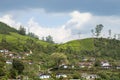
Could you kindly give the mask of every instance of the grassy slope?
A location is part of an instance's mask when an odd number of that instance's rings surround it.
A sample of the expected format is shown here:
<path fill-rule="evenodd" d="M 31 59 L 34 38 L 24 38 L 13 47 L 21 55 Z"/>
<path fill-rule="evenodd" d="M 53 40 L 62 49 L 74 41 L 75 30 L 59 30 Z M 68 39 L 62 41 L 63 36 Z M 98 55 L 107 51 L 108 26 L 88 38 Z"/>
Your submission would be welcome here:
<path fill-rule="evenodd" d="M 7 43 L 8 42 L 13 43 L 17 43 L 19 39 L 19 41 L 22 45 L 23 44 L 27 41 L 26 40 L 30 38 L 31 37 L 25 36 L 18 34 L 18 31 L 14 28 L 13 28 L 6 24 L 2 22 L 0 22 L 0 41 L 1 43 L 1 39 L 6 37 L 5 36 L 6 36 Z M 39 44 L 43 45 L 44 46 L 48 45 L 49 43 L 39 40 L 32 38 L 30 39 L 32 39 Z M 6 34 L 7 35 L 5 35 L 5 34 Z"/>
<path fill-rule="evenodd" d="M 11 33 L 7 35 L 3 34 L 0 34 L 0 43 L 2 38 L 2 37 L 6 36 L 7 43 L 8 42 L 16 44 L 18 41 L 18 39 L 20 43 L 23 44 L 27 41 L 26 40 L 30 38 L 29 36 L 24 36 L 17 33 L 11 32 L 9 32 Z M 44 41 L 32 38 L 30 39 L 32 39 L 39 44 L 43 46 L 46 46 L 50 43 L 44 42 Z"/>
<path fill-rule="evenodd" d="M 79 40 L 75 40 L 62 44 L 59 45 L 59 48 L 65 49 L 69 46 L 70 47 L 74 50 L 80 51 L 81 50 L 92 50 L 94 46 L 93 45 L 93 39 L 91 38 L 87 38 L 85 39 Z"/>
<path fill-rule="evenodd" d="M 28 38 L 30 38 L 29 36 L 25 36 L 15 33 L 11 33 L 11 36 L 8 36 L 9 39 L 7 39 L 13 41 L 19 39 L 23 42 L 21 43 L 25 43 Z M 35 40 L 38 44 L 40 44 L 44 46 L 48 45 L 50 43 L 44 42 L 44 41 L 32 38 L 31 39 Z"/>

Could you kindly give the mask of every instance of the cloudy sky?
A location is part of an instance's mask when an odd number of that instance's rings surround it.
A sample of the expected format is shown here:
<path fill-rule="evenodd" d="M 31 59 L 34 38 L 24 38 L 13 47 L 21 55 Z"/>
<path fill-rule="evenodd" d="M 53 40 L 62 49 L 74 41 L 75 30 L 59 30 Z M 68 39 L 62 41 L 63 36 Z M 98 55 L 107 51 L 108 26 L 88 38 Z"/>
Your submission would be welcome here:
<path fill-rule="evenodd" d="M 76 39 L 81 38 L 91 37 L 91 29 L 94 29 L 97 24 L 103 24 L 104 26 L 102 33 L 102 36 L 108 36 L 108 30 L 111 29 L 112 31 L 112 35 L 117 34 L 119 34 L 120 26 L 120 0 L 4 0 L 0 1 L 0 21 L 1 21 L 17 29 L 18 29 L 20 25 L 23 25 L 26 29 L 26 30 L 30 29 L 30 32 L 32 32 L 39 36 L 40 38 L 44 36 L 45 37 L 49 35 L 50 35 L 53 37 L 54 41 L 58 43 L 65 42 Z M 80 38 L 78 34 L 79 34 L 80 32 Z"/>

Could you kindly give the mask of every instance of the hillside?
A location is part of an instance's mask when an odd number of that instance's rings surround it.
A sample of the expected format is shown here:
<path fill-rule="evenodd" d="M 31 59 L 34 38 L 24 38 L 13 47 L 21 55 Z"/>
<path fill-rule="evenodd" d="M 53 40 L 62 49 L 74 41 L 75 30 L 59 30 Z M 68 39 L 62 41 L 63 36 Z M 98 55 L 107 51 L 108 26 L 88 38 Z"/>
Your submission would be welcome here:
<path fill-rule="evenodd" d="M 19 31 L 1 22 L 0 23 L 0 49 L 7 49 L 11 51 L 19 52 L 23 51 L 21 52 L 27 51 L 34 48 L 36 47 L 34 46 L 39 46 L 38 49 L 41 45 L 41 47 L 45 47 L 49 45 L 51 43 L 48 43 L 44 41 L 34 38 L 31 37 L 26 35 L 22 35 L 17 32 Z M 31 48 L 30 47 L 31 45 Z"/>
<path fill-rule="evenodd" d="M 4 23 L 0 22 L 0 34 L 9 34 L 9 32 L 19 32 L 17 30 L 11 27 Z"/>
<path fill-rule="evenodd" d="M 115 39 L 97 38 L 89 38 L 78 40 L 69 41 L 69 42 L 62 44 L 58 44 L 50 43 L 40 40 L 36 38 L 31 37 L 25 34 L 26 35 L 21 35 L 18 30 L 15 29 L 3 23 L 0 23 L 0 50 L 3 51 L 3 52 L 0 52 L 0 77 L 6 78 L 3 80 L 9 80 L 5 77 L 12 79 L 16 79 L 17 76 L 22 74 L 23 77 L 29 77 L 30 80 L 42 80 L 37 76 L 44 73 L 48 74 L 50 70 L 52 76 L 53 75 L 59 73 L 64 73 L 70 76 L 74 77 L 74 74 L 79 73 L 81 73 L 79 75 L 84 72 L 89 73 L 94 73 L 99 75 L 98 72 L 100 73 L 102 71 L 106 72 L 106 69 L 102 69 L 101 68 L 101 61 L 109 61 L 113 66 L 111 67 L 114 67 L 119 66 L 120 54 L 120 41 Z M 91 63 L 91 68 L 87 68 L 89 67 L 87 66 L 84 68 L 80 67 L 80 63 Z M 119 75 L 117 70 L 115 69 L 111 69 L 118 74 L 116 75 L 118 76 Z M 63 64 L 67 65 L 69 67 L 67 68 L 63 68 Z M 113 73 L 112 71 L 108 69 L 107 71 L 109 71 L 112 75 Z M 8 51 L 9 52 L 5 52 L 2 50 L 4 50 L 7 49 Z M 2 80 L 2 78 L 0 78 L 0 80 Z M 53 79 L 51 80 L 55 80 L 57 79 Z M 25 80 L 27 79 L 22 79 Z M 32 50 L 32 54 L 31 52 Z M 9 72 L 9 76 L 8 74 Z"/>
<path fill-rule="evenodd" d="M 11 51 L 20 52 L 25 52 L 30 50 L 35 51 L 46 53 L 60 52 L 67 53 L 68 58 L 69 57 L 71 53 L 71 57 L 75 55 L 78 56 L 88 56 L 104 58 L 116 59 L 120 59 L 120 54 L 119 56 L 120 50 L 120 41 L 115 39 L 96 38 L 89 38 L 78 40 L 69 41 L 69 42 L 62 44 L 57 45 L 57 44 L 48 43 L 44 41 L 34 38 L 30 37 L 31 36 L 23 35 L 19 34 L 18 30 L 15 29 L 1 22 L 0 23 L 0 49 L 7 49 Z"/>
<path fill-rule="evenodd" d="M 66 52 L 68 51 L 70 53 L 80 53 L 76 55 L 87 56 L 102 58 L 117 59 L 119 60 L 120 58 L 120 41 L 115 39 L 99 38 L 85 38 L 87 39 L 76 40 L 70 41 L 66 43 L 62 44 L 59 45 L 59 50 L 64 51 L 62 52 Z"/>
<path fill-rule="evenodd" d="M 90 50 L 88 51 L 93 50 L 94 44 L 93 43 L 93 39 L 91 38 L 85 38 L 87 39 L 76 40 L 70 41 L 66 43 L 62 44 L 60 44 L 59 48 L 63 49 L 67 49 L 69 47 L 73 50 L 79 51 L 82 50 Z"/>

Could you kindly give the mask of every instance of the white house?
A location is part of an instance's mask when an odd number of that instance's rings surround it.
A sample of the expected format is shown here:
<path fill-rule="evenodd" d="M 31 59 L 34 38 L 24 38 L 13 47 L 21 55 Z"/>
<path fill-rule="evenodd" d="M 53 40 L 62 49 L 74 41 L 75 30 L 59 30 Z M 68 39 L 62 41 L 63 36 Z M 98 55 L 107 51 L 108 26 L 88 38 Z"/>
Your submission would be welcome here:
<path fill-rule="evenodd" d="M 87 80 L 94 80 L 98 78 L 99 78 L 99 76 L 95 74 L 91 74 L 83 73 L 81 77 L 86 79 Z"/>
<path fill-rule="evenodd" d="M 80 68 L 86 68 L 84 67 L 90 68 L 94 65 L 93 64 L 92 62 L 79 62 L 79 64 L 78 64 Z"/>
<path fill-rule="evenodd" d="M 102 62 L 101 63 L 101 67 L 106 68 L 107 69 L 111 67 L 112 66 L 108 63 L 110 62 L 104 61 Z"/>
<path fill-rule="evenodd" d="M 12 61 L 8 61 L 10 60 L 6 61 L 6 64 L 12 64 Z"/>
<path fill-rule="evenodd" d="M 5 49 L 4 50 L 0 50 L 0 53 L 8 53 L 9 51 Z"/>
<path fill-rule="evenodd" d="M 106 66 L 110 66 L 111 65 L 107 62 L 102 62 L 101 65 L 102 67 Z"/>
<path fill-rule="evenodd" d="M 41 79 L 49 79 L 51 76 L 48 74 L 42 74 L 38 77 Z"/>
<path fill-rule="evenodd" d="M 120 69 L 120 66 L 117 66 L 116 69 Z"/>
<path fill-rule="evenodd" d="M 56 78 L 60 78 L 61 77 L 66 78 L 68 76 L 65 74 L 58 74 L 57 73 Z"/>

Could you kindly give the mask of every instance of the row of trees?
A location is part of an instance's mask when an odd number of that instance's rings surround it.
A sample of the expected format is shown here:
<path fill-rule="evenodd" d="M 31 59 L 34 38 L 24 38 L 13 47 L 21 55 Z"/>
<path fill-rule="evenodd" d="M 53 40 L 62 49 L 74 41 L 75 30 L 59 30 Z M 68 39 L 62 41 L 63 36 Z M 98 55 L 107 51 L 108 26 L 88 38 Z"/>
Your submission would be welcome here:
<path fill-rule="evenodd" d="M 42 37 L 42 40 L 47 42 L 50 43 L 54 43 L 53 38 L 51 35 L 49 35 L 45 37 Z M 26 29 L 23 27 L 21 25 L 18 31 L 18 33 L 22 35 L 26 35 Z M 27 35 L 33 38 L 39 39 L 39 37 L 33 33 L 32 32 L 28 32 L 28 34 Z"/>
<path fill-rule="evenodd" d="M 92 29 L 91 31 L 93 38 L 94 36 L 98 38 L 101 34 L 101 30 L 102 31 L 104 26 L 101 24 L 97 24 L 99 25 L 96 25 L 95 29 Z M 112 30 L 110 28 L 108 31 L 108 39 L 112 39 Z M 120 34 L 115 34 L 114 33 L 113 38 L 116 39 L 120 40 Z"/>

